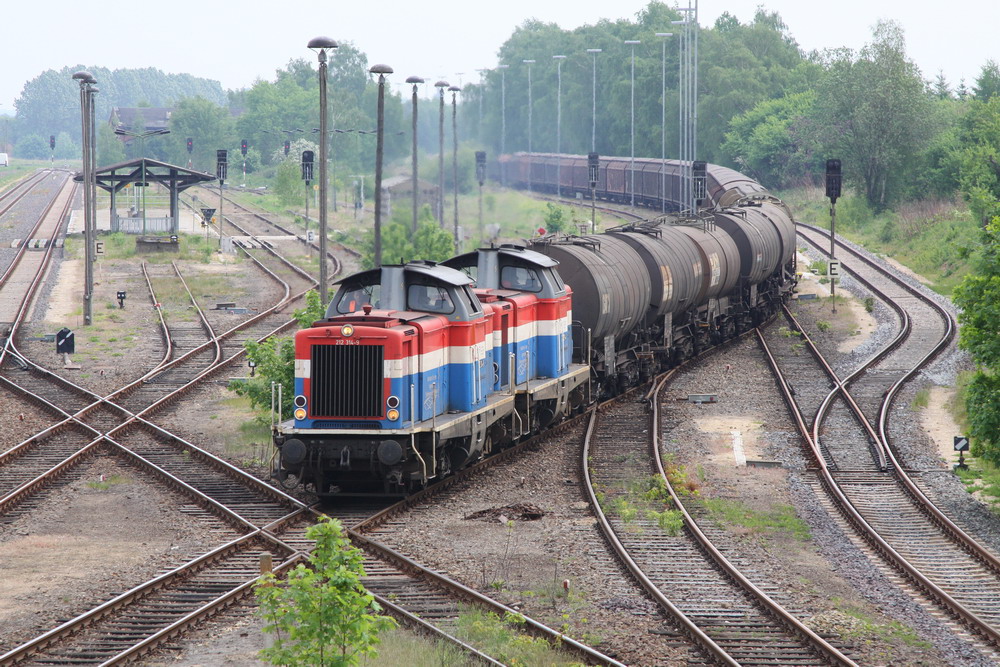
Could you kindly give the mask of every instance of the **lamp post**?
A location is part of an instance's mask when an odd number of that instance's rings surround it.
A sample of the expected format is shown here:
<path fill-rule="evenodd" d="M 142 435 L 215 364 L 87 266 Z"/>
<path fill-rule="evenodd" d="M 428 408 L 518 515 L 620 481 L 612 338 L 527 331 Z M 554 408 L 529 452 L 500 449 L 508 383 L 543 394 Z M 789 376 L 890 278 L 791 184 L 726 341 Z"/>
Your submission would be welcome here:
<path fill-rule="evenodd" d="M 325 309 L 327 305 L 327 192 L 328 185 L 327 176 L 327 122 L 327 50 L 339 48 L 338 43 L 331 38 L 319 36 L 309 41 L 308 48 L 318 51 L 319 74 L 320 116 L 320 182 L 319 241 L 319 294 L 321 303 Z"/>
<path fill-rule="evenodd" d="M 497 66 L 501 73 L 501 140 L 500 151 L 501 155 L 506 153 L 505 145 L 506 137 L 506 116 L 505 93 L 505 72 L 509 67 L 509 65 L 501 64 Z"/>
<path fill-rule="evenodd" d="M 483 101 L 485 87 L 484 78 L 484 74 L 490 70 L 484 68 L 474 70 L 480 75 L 478 94 L 479 99 L 478 104 L 479 139 L 482 140 Z"/>
<path fill-rule="evenodd" d="M 698 43 L 697 0 L 692 8 L 689 1 L 689 7 L 677 7 L 677 11 L 686 13 L 686 19 L 670 22 L 674 25 L 683 26 L 681 34 L 681 53 L 679 59 L 679 126 L 679 158 L 681 169 L 681 186 L 680 209 L 695 213 L 693 174 L 693 164 L 696 158 L 697 134 L 697 75 Z"/>
<path fill-rule="evenodd" d="M 375 207 L 374 226 L 375 245 L 374 250 L 375 267 L 381 266 L 381 190 L 382 179 L 384 120 L 384 99 L 385 75 L 393 73 L 393 69 L 389 65 L 377 64 L 370 68 L 369 73 L 378 74 L 378 85 L 376 151 L 375 180 L 375 188 L 374 203 Z"/>
<path fill-rule="evenodd" d="M 94 167 L 93 97 L 97 93 L 96 80 L 89 71 L 82 70 L 73 74 L 72 78 L 78 81 L 80 86 L 81 119 L 83 158 L 84 214 L 85 267 L 85 279 L 83 305 L 84 325 L 92 324 L 93 262 L 94 193 L 93 184 L 95 180 Z"/>
<path fill-rule="evenodd" d="M 444 175 L 443 177 L 444 163 L 443 151 L 444 147 L 444 110 L 445 100 L 444 98 L 445 90 L 450 84 L 446 81 L 440 80 L 434 84 L 439 89 L 439 187 L 437 213 L 440 226 L 444 229 L 443 209 Z"/>
<path fill-rule="evenodd" d="M 592 152 L 596 151 L 596 76 L 597 54 L 602 52 L 602 49 L 598 48 L 592 48 L 585 50 L 589 53 L 593 54 L 593 66 L 592 89 L 592 143 L 591 150 Z"/>
<path fill-rule="evenodd" d="M 406 83 L 412 84 L 412 199 L 412 233 L 416 234 L 418 226 L 418 142 L 417 138 L 418 102 L 418 85 L 424 83 L 424 79 L 418 76 L 411 76 L 406 79 Z"/>
<path fill-rule="evenodd" d="M 478 208 L 479 218 L 479 242 L 481 246 L 484 241 L 483 214 L 483 187 L 485 179 L 486 167 L 486 151 L 476 151 L 475 155 L 476 161 L 476 175 L 479 186 Z"/>
<path fill-rule="evenodd" d="M 533 109 L 532 99 L 531 66 L 537 61 L 533 59 L 526 59 L 521 62 L 527 64 L 528 102 L 528 153 L 532 153 L 532 107 Z M 531 174 L 530 167 L 528 170 L 528 187 L 529 193 L 532 189 Z"/>
<path fill-rule="evenodd" d="M 634 128 L 635 112 L 634 96 L 635 88 L 634 84 L 635 78 L 635 45 L 640 44 L 641 40 L 625 40 L 625 44 L 631 46 L 631 67 L 630 88 L 631 92 L 630 151 L 630 174 L 631 206 L 635 207 L 635 192 L 634 147 Z"/>
<path fill-rule="evenodd" d="M 661 213 L 666 214 L 666 169 L 665 140 L 666 100 L 665 94 L 666 80 L 666 63 L 665 58 L 667 37 L 671 37 L 673 33 L 663 32 L 656 32 L 655 36 L 664 38 L 662 45 L 661 102 L 661 207 Z"/>
<path fill-rule="evenodd" d="M 567 57 L 564 55 L 555 55 L 551 57 L 556 60 L 557 64 L 557 144 L 556 151 L 557 155 L 561 155 L 561 67 L 563 60 Z M 561 196 L 561 157 L 556 157 L 557 175 L 557 198 Z"/>
<path fill-rule="evenodd" d="M 456 255 L 459 251 L 460 246 L 459 231 L 459 220 L 458 207 L 457 158 L 458 139 L 457 136 L 457 94 L 461 89 L 455 86 L 451 86 L 448 90 L 452 93 L 452 121 L 453 143 L 453 185 L 454 207 L 454 241 Z"/>

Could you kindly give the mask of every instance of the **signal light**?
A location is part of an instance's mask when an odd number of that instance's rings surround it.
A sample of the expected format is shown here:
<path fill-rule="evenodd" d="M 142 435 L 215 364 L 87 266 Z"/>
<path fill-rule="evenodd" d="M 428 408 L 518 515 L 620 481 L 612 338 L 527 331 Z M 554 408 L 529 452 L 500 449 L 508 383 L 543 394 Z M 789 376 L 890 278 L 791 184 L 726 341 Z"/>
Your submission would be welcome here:
<path fill-rule="evenodd" d="M 286 158 L 289 154 L 290 150 L 290 142 L 289 140 L 285 140 L 284 145 L 284 151 Z"/>
<path fill-rule="evenodd" d="M 244 140 L 241 140 L 241 154 L 245 157 L 247 154 L 248 147 L 248 143 L 246 139 L 242 139 Z"/>
<path fill-rule="evenodd" d="M 186 145 L 188 153 L 192 153 L 193 149 L 193 139 L 189 136 L 186 141 Z"/>
<path fill-rule="evenodd" d="M 841 194 L 842 175 L 841 164 L 841 160 L 837 159 L 828 159 L 826 162 L 826 195 L 834 205 Z"/>
<path fill-rule="evenodd" d="M 55 135 L 50 135 L 50 149 L 54 150 L 55 144 Z"/>

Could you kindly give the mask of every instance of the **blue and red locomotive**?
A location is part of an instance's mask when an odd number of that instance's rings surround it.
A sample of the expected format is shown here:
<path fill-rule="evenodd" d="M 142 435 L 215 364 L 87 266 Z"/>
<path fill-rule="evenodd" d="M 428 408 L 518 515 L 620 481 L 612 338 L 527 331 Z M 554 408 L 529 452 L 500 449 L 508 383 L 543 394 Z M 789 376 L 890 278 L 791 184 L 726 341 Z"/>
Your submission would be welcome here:
<path fill-rule="evenodd" d="M 342 280 L 323 321 L 296 333 L 294 416 L 275 429 L 276 478 L 303 483 L 320 496 L 342 493 L 406 493 L 561 419 L 593 399 L 614 394 L 711 346 L 730 339 L 771 316 L 795 284 L 795 224 L 786 206 L 757 183 L 732 170 L 708 165 L 707 200 L 696 216 L 622 226 L 594 235 L 536 239 L 527 247 L 509 245 L 481 249 L 438 264 L 420 261 L 362 272 Z M 538 169 L 557 157 L 566 160 L 561 170 L 565 188 L 573 182 L 575 164 L 586 157 L 519 154 L 506 162 L 509 184 L 532 168 L 533 187 L 556 188 L 545 176 L 558 170 Z M 614 159 L 603 165 L 605 181 L 615 181 Z"/>

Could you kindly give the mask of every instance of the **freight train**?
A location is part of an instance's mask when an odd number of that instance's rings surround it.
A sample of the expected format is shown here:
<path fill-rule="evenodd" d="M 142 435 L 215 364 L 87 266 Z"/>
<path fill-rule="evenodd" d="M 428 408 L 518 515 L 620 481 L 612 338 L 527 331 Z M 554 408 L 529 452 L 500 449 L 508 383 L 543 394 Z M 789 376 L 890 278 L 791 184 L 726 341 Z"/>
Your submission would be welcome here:
<path fill-rule="evenodd" d="M 525 244 L 483 248 L 440 263 L 417 261 L 368 270 L 343 279 L 322 320 L 295 334 L 294 414 L 274 429 L 275 477 L 286 484 L 299 482 L 318 495 L 406 494 L 559 421 L 593 401 L 621 391 L 712 346 L 732 338 L 770 317 L 795 286 L 794 222 L 787 207 L 758 184 L 732 170 L 708 164 L 706 200 L 697 215 L 615 227 L 597 235 L 537 238 Z M 505 163 L 512 185 L 519 170 L 533 169 L 532 188 L 555 188 L 546 168 L 554 156 L 520 154 Z M 558 170 L 572 188 L 576 156 L 562 156 L 567 162 Z M 612 160 L 602 166 L 607 184 L 619 176 Z"/>

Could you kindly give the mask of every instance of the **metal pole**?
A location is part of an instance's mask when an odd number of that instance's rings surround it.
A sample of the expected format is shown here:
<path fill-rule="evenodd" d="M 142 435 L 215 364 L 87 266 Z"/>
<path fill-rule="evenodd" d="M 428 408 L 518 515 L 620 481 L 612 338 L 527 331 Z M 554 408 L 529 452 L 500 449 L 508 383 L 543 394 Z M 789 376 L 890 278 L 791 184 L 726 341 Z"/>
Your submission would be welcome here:
<path fill-rule="evenodd" d="M 376 268 L 381 266 L 382 256 L 381 233 L 381 201 L 384 135 L 384 99 L 385 75 L 393 72 L 392 68 L 386 65 L 375 65 L 369 71 L 379 74 L 378 83 L 376 142 L 375 186 L 374 201 L 375 208 L 374 225 L 374 259 Z"/>
<path fill-rule="evenodd" d="M 327 171 L 328 148 L 327 143 L 327 126 L 328 122 L 327 107 L 327 55 L 325 49 L 321 49 L 319 53 L 320 120 L 320 167 L 319 238 L 319 294 L 321 303 L 325 309 L 327 302 L 327 190 L 328 186 Z"/>
<path fill-rule="evenodd" d="M 691 140 L 691 160 L 693 169 L 693 163 L 697 158 L 697 101 L 698 67 L 698 0 L 694 0 L 692 34 L 693 32 L 694 47 L 691 64 L 692 71 L 691 98 L 691 111 L 692 117 Z M 693 175 L 692 173 L 691 196 L 691 201 L 692 211 L 695 211 L 695 194 L 693 190 Z"/>
<path fill-rule="evenodd" d="M 635 111 L 635 87 L 634 83 L 635 65 L 635 45 L 641 43 L 639 40 L 626 40 L 625 43 L 631 45 L 631 60 L 630 93 L 631 97 L 630 124 L 630 178 L 631 200 L 631 206 L 635 207 L 635 179 L 634 160 L 635 156 L 634 139 Z"/>
<path fill-rule="evenodd" d="M 554 55 L 553 58 L 557 60 L 557 142 L 556 153 L 561 155 L 561 69 L 562 61 L 567 57 L 564 55 Z M 561 157 L 556 157 L 557 177 L 557 197 L 561 197 Z"/>
<path fill-rule="evenodd" d="M 90 84 L 81 84 L 82 143 L 83 147 L 84 224 L 85 264 L 88 270 L 84 272 L 89 276 L 90 263 L 91 259 L 90 253 L 91 245 L 90 241 L 92 208 L 91 203 L 92 194 L 91 183 L 92 178 L 90 153 L 91 147 L 89 139 L 91 128 L 89 115 L 91 99 L 89 91 Z M 92 322 L 92 283 L 85 279 L 84 294 L 84 324 L 89 326 Z"/>
<path fill-rule="evenodd" d="M 532 97 L 531 66 L 536 61 L 533 59 L 526 59 L 522 61 L 528 65 L 527 71 L 528 93 L 528 152 L 532 154 L 532 112 L 533 108 Z M 529 167 L 527 176 L 528 180 L 528 187 L 529 193 L 532 189 L 531 170 Z"/>
<path fill-rule="evenodd" d="M 412 109 L 412 220 L 412 233 L 416 234 L 418 226 L 418 138 L 417 134 L 418 108 L 418 84 L 423 83 L 423 79 L 416 76 L 412 76 L 407 79 L 407 83 L 412 83 L 412 99 L 411 103 Z"/>
<path fill-rule="evenodd" d="M 497 65 L 501 72 L 501 127 L 501 144 L 500 149 L 501 155 L 506 153 L 505 145 L 506 139 L 506 116 L 505 93 L 505 71 L 510 65 Z"/>
<path fill-rule="evenodd" d="M 665 132 L 666 110 L 666 63 L 665 59 L 666 49 L 666 37 L 672 36 L 672 33 L 663 33 L 657 32 L 656 36 L 665 38 L 662 45 L 661 90 L 661 158 L 661 213 L 665 215 L 666 211 L 666 156 L 665 152 L 666 138 Z"/>
<path fill-rule="evenodd" d="M 458 207 L 457 156 L 458 143 L 457 132 L 457 97 L 458 87 L 453 86 L 448 89 L 452 92 L 452 121 L 453 143 L 453 187 L 454 209 L 454 242 L 456 255 L 460 250 L 459 230 L 459 218 Z"/>
<path fill-rule="evenodd" d="M 601 50 L 603 49 L 593 48 L 586 51 L 593 54 L 592 98 L 592 141 L 591 152 L 596 152 L 596 76 L 597 54 L 603 51 Z"/>
<path fill-rule="evenodd" d="M 832 262 L 835 258 L 835 200 L 831 204 L 831 220 L 830 243 L 830 258 Z M 836 278 L 831 274 L 830 276 L 832 313 L 836 314 L 835 284 Z"/>
<path fill-rule="evenodd" d="M 444 158 L 443 154 L 444 146 L 444 108 L 445 104 L 444 95 L 445 90 L 449 85 L 447 81 L 440 80 L 435 85 L 439 90 L 439 187 L 437 207 L 437 215 L 440 227 L 444 228 L 443 212 L 444 180 Z"/>

